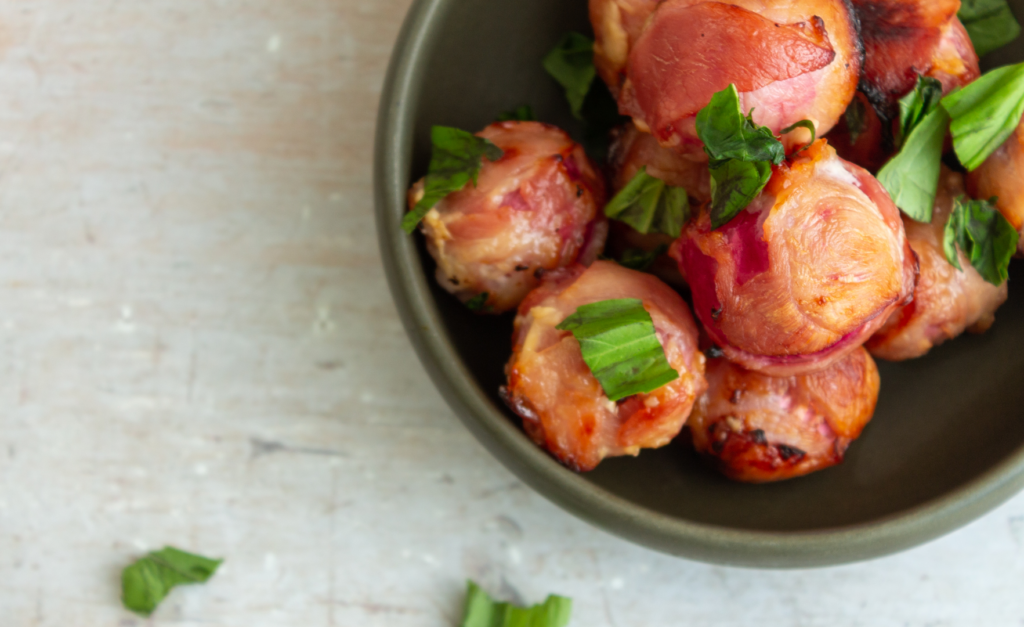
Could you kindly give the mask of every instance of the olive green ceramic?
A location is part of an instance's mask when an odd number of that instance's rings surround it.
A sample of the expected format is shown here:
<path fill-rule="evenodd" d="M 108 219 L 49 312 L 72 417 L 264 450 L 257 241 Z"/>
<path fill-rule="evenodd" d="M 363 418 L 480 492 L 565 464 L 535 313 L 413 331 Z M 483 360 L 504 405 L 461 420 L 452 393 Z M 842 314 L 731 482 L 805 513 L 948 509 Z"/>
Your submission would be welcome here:
<path fill-rule="evenodd" d="M 986 335 L 965 337 L 937 349 L 924 359 L 902 364 L 881 364 L 882 392 L 876 416 L 841 466 L 798 480 L 772 485 L 750 486 L 730 482 L 709 469 L 680 442 L 633 458 L 608 459 L 589 475 L 568 471 L 529 441 L 497 395 L 509 353 L 512 318 L 474 316 L 433 282 L 434 263 L 425 252 L 420 236 L 406 236 L 399 227 L 409 183 L 424 173 L 429 156 L 429 129 L 434 123 L 478 131 L 499 113 L 522 103 L 531 103 L 539 118 L 580 133 L 557 86 L 542 72 L 541 59 L 566 30 L 589 32 L 585 0 L 418 0 L 408 15 L 392 60 L 380 106 L 375 159 L 377 216 L 381 250 L 394 298 L 419 357 L 456 414 L 493 455 L 537 491 L 574 514 L 621 537 L 667 553 L 716 563 L 765 567 L 821 566 L 861 560 L 895 552 L 943 535 L 990 510 L 1024 486 L 1024 297 L 1024 276 L 1019 265 L 1012 270 L 1010 301 L 999 311 L 996 326 Z M 1015 50 L 1000 52 L 1000 63 L 1024 57 L 1024 43 L 1018 41 Z M 1024 16 L 1024 0 L 1012 4 Z"/>

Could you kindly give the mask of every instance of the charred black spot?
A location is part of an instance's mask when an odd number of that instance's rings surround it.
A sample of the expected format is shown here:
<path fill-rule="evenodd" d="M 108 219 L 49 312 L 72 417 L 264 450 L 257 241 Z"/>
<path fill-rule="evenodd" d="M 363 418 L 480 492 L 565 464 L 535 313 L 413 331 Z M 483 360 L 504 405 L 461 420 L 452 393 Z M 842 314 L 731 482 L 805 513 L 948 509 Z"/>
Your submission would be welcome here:
<path fill-rule="evenodd" d="M 579 186 L 577 186 L 576 196 L 578 198 L 582 197 L 583 193 L 584 193 L 582 188 Z"/>
<path fill-rule="evenodd" d="M 763 430 L 758 429 L 747 432 L 747 436 L 751 439 L 750 440 L 756 444 L 761 445 L 767 444 L 766 434 Z"/>
<path fill-rule="evenodd" d="M 718 320 L 722 313 L 722 308 L 716 308 L 711 310 L 711 315 L 713 320 Z"/>
<path fill-rule="evenodd" d="M 776 445 L 777 450 L 784 461 L 788 461 L 792 458 L 796 457 L 801 458 L 806 456 L 806 452 L 800 449 L 786 445 Z"/>
<path fill-rule="evenodd" d="M 516 265 L 515 270 L 519 272 L 525 271 L 529 269 L 529 266 L 525 265 Z"/>
<path fill-rule="evenodd" d="M 449 278 L 449 280 L 452 284 L 456 286 L 460 285 L 460 283 L 458 279 L 453 277 L 451 278 Z"/>
<path fill-rule="evenodd" d="M 545 269 L 541 268 L 539 268 L 535 270 L 534 274 L 534 278 L 539 280 L 542 279 L 542 278 L 545 273 Z"/>
<path fill-rule="evenodd" d="M 716 346 L 713 346 L 705 351 L 705 356 L 710 359 L 716 359 L 720 358 L 724 356 L 724 352 Z"/>

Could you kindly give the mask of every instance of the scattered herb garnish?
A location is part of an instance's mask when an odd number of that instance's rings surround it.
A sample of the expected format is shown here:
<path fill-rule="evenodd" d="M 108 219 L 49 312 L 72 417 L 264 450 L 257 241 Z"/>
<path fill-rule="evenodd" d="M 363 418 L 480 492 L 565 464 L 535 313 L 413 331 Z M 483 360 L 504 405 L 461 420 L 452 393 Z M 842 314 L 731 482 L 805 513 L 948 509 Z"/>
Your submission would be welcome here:
<path fill-rule="evenodd" d="M 947 260 L 958 269 L 962 270 L 957 251 L 958 247 L 970 261 L 972 265 L 987 282 L 997 286 L 1007 280 L 1009 263 L 1018 246 L 1019 234 L 1000 212 L 993 205 L 994 201 L 972 200 L 961 196 L 956 200 L 944 233 L 944 250 Z"/>
<path fill-rule="evenodd" d="M 711 171 L 711 228 L 716 229 L 726 224 L 758 196 L 771 177 L 771 164 L 780 165 L 786 157 L 784 147 L 769 128 L 755 125 L 751 113 L 743 116 L 735 84 L 715 94 L 708 105 L 699 112 L 696 119 L 697 134 L 705 145 Z"/>
<path fill-rule="evenodd" d="M 845 112 L 845 120 L 850 136 L 850 141 L 851 145 L 856 144 L 859 138 L 867 129 L 867 111 L 863 101 L 860 97 L 855 97 Z"/>
<path fill-rule="evenodd" d="M 469 310 L 476 312 L 483 310 L 489 298 L 489 292 L 484 292 L 475 296 L 466 302 L 465 305 Z"/>
<path fill-rule="evenodd" d="M 982 56 L 1011 42 L 1019 36 L 1021 28 L 1009 6 L 1005 0 L 963 0 L 959 11 L 958 16 L 968 32 L 978 55 Z"/>
<path fill-rule="evenodd" d="M 470 580 L 467 584 L 467 594 L 463 620 L 460 627 L 567 627 L 571 616 L 572 604 L 571 599 L 551 594 L 544 603 L 528 608 L 520 608 L 507 603 L 496 602 L 483 590 Z"/>
<path fill-rule="evenodd" d="M 663 244 L 659 246 L 654 250 L 648 251 L 638 248 L 628 248 L 624 250 L 618 263 L 624 267 L 639 271 L 646 271 L 651 267 L 658 257 L 666 253 L 670 249 L 668 245 Z"/>
<path fill-rule="evenodd" d="M 652 319 L 640 299 L 620 299 L 602 301 L 582 306 L 558 325 L 557 329 L 571 332 L 580 344 L 583 359 L 602 387 L 609 400 L 616 401 L 635 394 L 650 392 L 678 378 L 679 374 L 669 364 L 656 334 Z"/>
<path fill-rule="evenodd" d="M 537 121 L 532 108 L 529 104 L 522 104 L 511 110 L 505 111 L 498 115 L 497 120 L 499 122 L 510 121 Z"/>
<path fill-rule="evenodd" d="M 410 235 L 422 219 L 441 199 L 454 192 L 462 190 L 471 180 L 475 186 L 483 158 L 494 162 L 502 157 L 503 151 L 491 142 L 466 131 L 452 127 L 434 126 L 431 134 L 433 146 L 432 155 L 425 181 L 424 195 L 410 212 L 405 215 L 402 222 L 402 228 Z"/>
<path fill-rule="evenodd" d="M 680 235 L 683 225 L 689 220 L 690 210 L 687 192 L 682 188 L 669 186 L 663 181 L 647 173 L 646 166 L 641 168 L 631 180 L 606 206 L 604 211 L 607 217 L 624 222 L 640 233 L 658 232 L 676 238 Z"/>
<path fill-rule="evenodd" d="M 920 222 L 926 223 L 931 222 L 940 172 L 943 145 L 950 119 L 944 108 L 937 107 L 923 118 L 910 133 L 899 153 L 880 170 L 877 178 L 889 193 L 896 205 L 909 217 Z"/>
<path fill-rule="evenodd" d="M 961 162 L 968 171 L 974 171 L 1000 146 L 1007 140 L 1020 123 L 1024 110 L 1024 63 L 993 69 L 974 82 L 951 93 L 942 100 L 942 104 L 952 118 L 951 130 L 954 148 Z"/>
<path fill-rule="evenodd" d="M 936 79 L 919 75 L 914 89 L 904 97 L 899 100 L 900 118 L 899 134 L 896 140 L 897 149 L 901 147 L 912 132 L 924 119 L 928 115 L 938 107 L 942 98 L 942 83 Z"/>
<path fill-rule="evenodd" d="M 564 89 L 574 117 L 583 121 L 582 108 L 597 73 L 593 63 L 593 40 L 577 32 L 568 32 L 557 45 L 542 61 L 543 67 Z"/>
<path fill-rule="evenodd" d="M 132 611 L 148 617 L 175 586 L 187 584 L 204 583 L 213 575 L 223 560 L 212 559 L 189 553 L 170 547 L 166 547 L 162 550 L 150 553 L 124 569 L 122 573 L 122 601 L 125 607 Z"/>
<path fill-rule="evenodd" d="M 802 152 L 810 147 L 816 140 L 816 128 L 813 122 L 805 119 L 794 124 L 782 130 L 780 135 L 784 135 L 793 131 L 799 128 L 805 128 L 811 132 L 811 140 L 797 150 L 786 156 L 788 157 L 792 157 Z"/>

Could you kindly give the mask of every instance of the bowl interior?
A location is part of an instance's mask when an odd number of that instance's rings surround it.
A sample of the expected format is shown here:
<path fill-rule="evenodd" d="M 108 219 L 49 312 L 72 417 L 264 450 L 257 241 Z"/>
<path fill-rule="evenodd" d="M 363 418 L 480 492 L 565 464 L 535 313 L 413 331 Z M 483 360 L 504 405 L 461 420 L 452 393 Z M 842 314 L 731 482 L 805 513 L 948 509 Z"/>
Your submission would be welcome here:
<path fill-rule="evenodd" d="M 936 349 L 923 359 L 901 364 L 880 363 L 883 390 L 875 417 L 842 465 L 799 480 L 753 487 L 728 481 L 710 469 L 680 442 L 633 458 L 607 459 L 596 471 L 581 476 L 584 480 L 627 501 L 677 520 L 701 523 L 724 529 L 769 532 L 807 532 L 847 528 L 901 515 L 975 481 L 1019 453 L 1024 442 L 1024 425 L 1019 408 L 1024 405 L 1024 387 L 1018 383 L 1024 364 L 1024 298 L 1013 288 L 1024 281 L 1024 265 L 1017 261 L 1011 269 L 1010 300 L 998 311 L 996 324 L 986 335 L 966 336 Z M 580 138 L 583 128 L 570 116 L 563 94 L 541 68 L 541 60 L 567 30 L 591 33 L 584 0 L 467 0 L 450 4 L 443 20 L 435 20 L 436 42 L 423 63 L 423 87 L 415 110 L 410 181 L 422 175 L 429 159 L 429 128 L 436 123 L 478 131 L 500 112 L 528 102 L 540 120 L 557 124 Z M 475 381 L 507 419 L 518 425 L 518 419 L 504 407 L 497 393 L 510 352 L 512 316 L 480 317 L 473 315 L 433 282 L 434 263 L 416 237 L 420 268 L 443 324 L 440 334 L 452 344 Z M 1024 59 L 1024 42 L 1020 41 L 986 59 L 989 66 Z M 1011 2 L 1018 15 L 1024 15 L 1024 0 Z"/>

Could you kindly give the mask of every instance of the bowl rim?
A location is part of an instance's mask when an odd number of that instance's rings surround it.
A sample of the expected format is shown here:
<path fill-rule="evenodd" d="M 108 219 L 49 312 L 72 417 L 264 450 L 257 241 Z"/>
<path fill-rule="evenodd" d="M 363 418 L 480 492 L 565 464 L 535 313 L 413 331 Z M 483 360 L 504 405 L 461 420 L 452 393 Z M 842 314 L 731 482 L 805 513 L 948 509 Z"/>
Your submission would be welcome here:
<path fill-rule="evenodd" d="M 532 442 L 496 408 L 475 381 L 446 336 L 440 314 L 431 294 L 430 277 L 423 269 L 413 240 L 400 227 L 409 180 L 415 115 L 423 85 L 423 69 L 439 39 L 440 25 L 453 7 L 465 0 L 415 0 L 405 19 L 392 54 L 379 105 L 374 152 L 375 211 L 380 251 L 392 295 L 407 333 L 425 369 L 459 419 L 502 464 L 541 495 L 576 516 L 621 538 L 665 553 L 715 564 L 768 568 L 798 568 L 836 565 L 885 556 L 933 540 L 987 513 L 1024 488 L 1024 446 L 977 477 L 940 496 L 906 510 L 873 521 L 824 530 L 776 532 L 737 529 L 682 520 L 649 509 L 608 492 L 560 465 Z"/>

